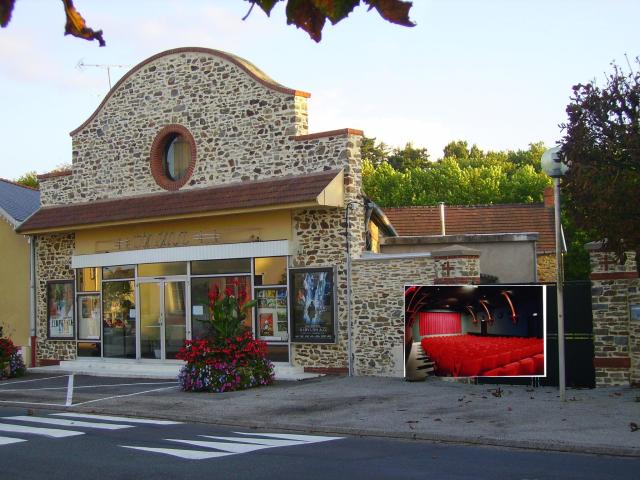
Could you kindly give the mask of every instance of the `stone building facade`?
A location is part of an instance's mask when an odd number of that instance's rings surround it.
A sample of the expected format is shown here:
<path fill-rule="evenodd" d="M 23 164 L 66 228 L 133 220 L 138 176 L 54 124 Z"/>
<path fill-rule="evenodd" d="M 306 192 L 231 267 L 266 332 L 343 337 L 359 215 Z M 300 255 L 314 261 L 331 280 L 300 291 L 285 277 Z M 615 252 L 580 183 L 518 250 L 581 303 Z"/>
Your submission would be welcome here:
<path fill-rule="evenodd" d="M 83 291 L 79 285 L 84 269 L 102 278 L 91 293 L 102 304 L 101 323 L 106 324 L 105 276 L 110 268 L 124 262 L 137 265 L 129 304 L 140 301 L 140 266 L 152 262 L 187 260 L 184 251 L 200 248 L 212 253 L 212 260 L 236 256 L 277 258 L 286 257 L 287 269 L 307 267 L 331 267 L 335 269 L 336 299 L 336 328 L 335 343 L 293 343 L 285 339 L 290 363 L 299 367 L 343 371 L 347 368 L 347 319 L 346 234 L 351 258 L 360 258 L 366 246 L 365 204 L 362 192 L 360 146 L 362 131 L 347 129 L 308 134 L 307 93 L 283 87 L 248 62 L 225 52 L 187 47 L 160 53 L 138 64 L 118 82 L 88 119 L 72 133 L 72 169 L 40 176 L 43 209 L 20 229 L 36 238 L 37 292 L 37 360 L 42 364 L 77 358 L 86 341 L 79 337 L 78 325 L 74 340 L 50 338 L 48 331 L 51 306 L 46 303 L 49 283 L 73 280 L 79 316 Z M 173 179 L 162 162 L 169 140 L 181 136 L 191 152 L 183 178 Z M 103 346 L 92 354 L 107 357 L 106 332 L 92 341 Z M 141 327 L 139 304 L 123 322 Z M 388 374 L 398 369 L 381 365 L 361 372 Z M 429 279 L 428 267 L 423 274 L 407 273 L 411 278 Z M 397 291 L 406 283 L 397 267 Z M 209 205 L 198 199 L 208 195 L 212 199 Z M 187 285 L 196 277 L 182 275 Z M 127 358 L 141 358 L 139 353 Z"/>
<path fill-rule="evenodd" d="M 635 252 L 625 252 L 622 262 L 613 252 L 602 251 L 600 243 L 589 244 L 591 267 L 593 322 L 594 344 L 594 362 L 597 386 L 618 385 L 640 385 L 640 282 L 637 269 Z"/>

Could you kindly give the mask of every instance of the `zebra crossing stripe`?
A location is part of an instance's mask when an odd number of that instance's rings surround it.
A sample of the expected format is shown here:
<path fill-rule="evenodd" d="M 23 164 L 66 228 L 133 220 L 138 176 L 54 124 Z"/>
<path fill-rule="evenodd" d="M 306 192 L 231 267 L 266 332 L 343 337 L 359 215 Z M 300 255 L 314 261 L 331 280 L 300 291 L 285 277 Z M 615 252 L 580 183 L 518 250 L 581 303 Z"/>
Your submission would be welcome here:
<path fill-rule="evenodd" d="M 187 450 L 164 448 L 141 447 L 135 446 L 126 446 L 122 445 L 122 447 L 132 449 L 170 455 L 185 459 L 194 460 L 198 460 L 222 457 L 236 454 L 233 453 L 216 452 L 193 450 Z"/>
<path fill-rule="evenodd" d="M 273 439 L 260 438 L 238 437 L 208 436 L 210 435 L 199 435 L 206 438 L 218 440 L 222 440 L 230 442 L 237 442 L 261 445 L 265 446 L 278 447 L 292 446 L 304 444 L 306 442 L 295 441 L 291 440 Z"/>
<path fill-rule="evenodd" d="M 263 434 L 236 432 L 232 432 L 244 437 L 231 437 L 200 435 L 202 437 L 220 441 L 211 441 L 176 439 L 164 439 L 168 441 L 181 443 L 198 447 L 220 450 L 222 452 L 211 452 L 199 450 L 129 446 L 122 445 L 121 447 L 175 456 L 185 459 L 198 460 L 222 457 L 230 455 L 235 455 L 269 448 L 304 445 L 340 439 L 344 437 L 326 437 L 306 435 L 274 434 L 267 433 Z M 253 438 L 248 435 L 268 437 L 276 436 L 280 438 Z"/>
<path fill-rule="evenodd" d="M 241 443 L 217 442 L 205 441 L 197 441 L 177 439 L 165 439 L 169 441 L 178 442 L 200 447 L 210 448 L 220 450 L 231 453 L 247 453 L 253 451 L 270 448 L 274 448 L 274 446 L 268 445 L 243 444 Z"/>
<path fill-rule="evenodd" d="M 65 419 L 27 416 L 13 416 L 11 417 L 5 417 L 3 419 L 27 422 L 48 424 L 53 425 L 86 428 L 91 428 L 107 430 L 116 430 L 128 428 L 132 428 L 132 425 L 99 423 L 69 420 Z"/>
<path fill-rule="evenodd" d="M 45 436 L 55 438 L 61 438 L 75 436 L 84 434 L 84 432 L 56 429 L 43 428 L 23 425 L 4 424 L 0 423 L 0 431 L 7 432 L 32 434 Z"/>
<path fill-rule="evenodd" d="M 249 435 L 261 437 L 263 436 L 268 437 L 290 440 L 296 440 L 301 442 L 310 443 L 314 443 L 341 439 L 344 437 L 311 436 L 313 435 L 288 434 L 266 433 L 254 433 L 232 432 L 239 435 Z"/>
<path fill-rule="evenodd" d="M 0 446 L 17 443 L 21 442 L 25 442 L 27 440 L 8 437 L 6 437 L 0 436 Z"/>
<path fill-rule="evenodd" d="M 92 414 L 75 413 L 71 412 L 67 412 L 63 413 L 59 413 L 51 414 L 54 416 L 91 419 L 109 421 L 118 421 L 130 423 L 143 424 L 168 425 L 175 425 L 183 423 L 181 422 L 172 421 L 166 420 L 161 420 L 137 418 L 132 418 L 115 416 Z"/>

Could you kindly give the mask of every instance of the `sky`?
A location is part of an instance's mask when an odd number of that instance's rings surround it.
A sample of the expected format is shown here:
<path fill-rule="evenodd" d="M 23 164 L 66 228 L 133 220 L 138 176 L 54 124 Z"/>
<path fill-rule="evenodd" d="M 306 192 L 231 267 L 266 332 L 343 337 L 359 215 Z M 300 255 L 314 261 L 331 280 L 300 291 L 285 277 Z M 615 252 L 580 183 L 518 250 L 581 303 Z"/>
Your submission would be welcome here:
<path fill-rule="evenodd" d="M 77 0 L 73 3 L 93 29 L 103 29 L 106 46 L 63 35 L 65 19 L 61 2 L 53 0 L 17 0 L 10 26 L 0 30 L 0 132 L 12 141 L 4 144 L 0 158 L 0 178 L 14 179 L 31 170 L 41 174 L 71 162 L 71 140 L 69 134 L 93 113 L 109 89 L 106 65 L 110 65 L 112 85 L 133 66 L 154 54 L 176 47 L 195 46 L 224 50 L 249 60 L 278 82 L 291 88 L 309 92 L 309 133 L 353 127 L 391 146 L 402 146 L 407 142 L 427 148 L 433 159 L 439 158 L 446 143 L 460 138 L 485 150 L 526 149 L 529 143 L 541 141 L 552 147 L 563 135 L 559 124 L 564 123 L 573 85 L 595 80 L 602 85 L 613 60 L 627 69 L 625 53 L 632 59 L 640 54 L 640 37 L 637 26 L 640 10 L 639 0 L 415 0 L 410 17 L 418 24 L 410 29 L 385 22 L 376 12 L 360 7 L 336 26 L 325 25 L 322 42 L 317 44 L 303 31 L 287 25 L 282 2 L 275 7 L 270 19 L 257 7 L 244 22 L 250 4 L 241 0 Z"/>

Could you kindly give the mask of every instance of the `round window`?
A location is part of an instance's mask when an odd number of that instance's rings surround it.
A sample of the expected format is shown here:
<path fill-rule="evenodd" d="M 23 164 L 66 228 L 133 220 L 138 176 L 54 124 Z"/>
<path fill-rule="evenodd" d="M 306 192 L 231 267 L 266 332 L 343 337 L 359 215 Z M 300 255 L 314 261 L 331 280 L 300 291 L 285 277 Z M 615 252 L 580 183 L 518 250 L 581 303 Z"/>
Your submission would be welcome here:
<path fill-rule="evenodd" d="M 196 146 L 193 137 L 187 129 L 181 125 L 173 124 L 162 128 L 153 141 L 151 149 L 150 162 L 151 172 L 156 183 L 163 188 L 169 190 L 176 190 L 186 184 L 194 170 L 196 157 Z"/>
<path fill-rule="evenodd" d="M 166 177 L 173 181 L 180 180 L 188 171 L 191 158 L 191 151 L 189 143 L 181 134 L 173 134 L 168 136 L 164 149 L 163 162 L 163 170 Z"/>

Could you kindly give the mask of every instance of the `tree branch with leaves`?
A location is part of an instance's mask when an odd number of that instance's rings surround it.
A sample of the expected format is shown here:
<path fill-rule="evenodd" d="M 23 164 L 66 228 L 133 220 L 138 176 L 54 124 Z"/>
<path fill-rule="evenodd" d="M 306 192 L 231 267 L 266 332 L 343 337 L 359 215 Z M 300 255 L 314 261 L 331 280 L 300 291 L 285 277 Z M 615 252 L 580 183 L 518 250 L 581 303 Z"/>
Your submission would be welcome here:
<path fill-rule="evenodd" d="M 314 41 L 320 42 L 322 35 L 322 31 L 327 21 L 334 25 L 346 18 L 355 8 L 363 4 L 370 10 L 376 10 L 382 18 L 392 23 L 408 27 L 416 25 L 409 19 L 409 13 L 413 2 L 400 0 L 244 0 L 251 4 L 249 11 L 244 18 L 245 20 L 256 5 L 269 17 L 276 3 L 286 1 L 286 8 L 287 24 L 293 25 L 306 31 Z M 62 0 L 66 18 L 65 33 L 80 38 L 91 41 L 97 40 L 100 46 L 106 46 L 102 30 L 94 30 L 86 25 L 85 20 L 76 9 L 72 0 Z M 0 26 L 4 28 L 10 23 L 16 0 L 0 0 Z"/>

